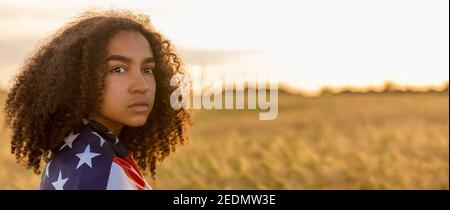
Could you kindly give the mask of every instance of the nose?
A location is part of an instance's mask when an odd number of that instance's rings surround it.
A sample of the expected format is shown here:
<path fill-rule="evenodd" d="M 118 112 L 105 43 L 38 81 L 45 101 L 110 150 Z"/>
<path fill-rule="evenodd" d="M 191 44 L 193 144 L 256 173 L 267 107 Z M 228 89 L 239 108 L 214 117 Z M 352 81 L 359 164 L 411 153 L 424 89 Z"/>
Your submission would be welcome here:
<path fill-rule="evenodd" d="M 149 90 L 149 86 L 148 82 L 150 82 L 146 80 L 144 76 L 139 69 L 137 70 L 131 71 L 134 73 L 131 73 L 130 92 L 134 93 L 136 92 L 141 93 L 145 93 Z"/>

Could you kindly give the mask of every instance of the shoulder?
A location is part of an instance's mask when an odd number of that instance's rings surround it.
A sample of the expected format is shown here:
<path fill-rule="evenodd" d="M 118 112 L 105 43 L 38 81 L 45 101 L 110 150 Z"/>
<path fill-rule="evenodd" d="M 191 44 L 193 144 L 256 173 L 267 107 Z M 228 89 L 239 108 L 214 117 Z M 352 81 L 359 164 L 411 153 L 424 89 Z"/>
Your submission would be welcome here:
<path fill-rule="evenodd" d="M 41 181 L 41 189 L 106 189 L 109 176 L 114 157 L 113 153 L 101 137 L 93 131 L 89 129 L 83 129 L 80 133 L 70 133 L 64 140 L 65 144 L 61 147 L 59 151 L 54 154 L 50 161 L 46 166 Z"/>

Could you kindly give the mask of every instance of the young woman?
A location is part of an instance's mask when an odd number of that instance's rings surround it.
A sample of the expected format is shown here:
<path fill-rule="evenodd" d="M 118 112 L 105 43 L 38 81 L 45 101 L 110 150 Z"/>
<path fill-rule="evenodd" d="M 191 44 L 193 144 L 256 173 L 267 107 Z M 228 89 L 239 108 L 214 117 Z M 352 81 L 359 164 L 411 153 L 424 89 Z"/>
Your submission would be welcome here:
<path fill-rule="evenodd" d="M 59 30 L 49 41 L 42 46 L 26 61 L 8 94 L 5 108 L 6 118 L 12 132 L 11 142 L 12 150 L 18 160 L 22 160 L 38 174 L 43 170 L 40 189 L 151 189 L 140 172 L 149 169 L 153 180 L 156 176 L 155 170 L 157 161 L 161 162 L 168 155 L 175 150 L 177 144 L 182 144 L 188 140 L 188 127 L 190 123 L 190 111 L 183 109 L 173 109 L 170 104 L 170 94 L 178 87 L 169 85 L 171 77 L 177 73 L 183 73 L 183 68 L 169 41 L 164 38 L 152 27 L 149 19 L 143 15 L 139 15 L 126 11 L 109 11 L 105 12 L 88 12 Z M 46 166 L 42 168 L 42 161 L 46 161 Z"/>

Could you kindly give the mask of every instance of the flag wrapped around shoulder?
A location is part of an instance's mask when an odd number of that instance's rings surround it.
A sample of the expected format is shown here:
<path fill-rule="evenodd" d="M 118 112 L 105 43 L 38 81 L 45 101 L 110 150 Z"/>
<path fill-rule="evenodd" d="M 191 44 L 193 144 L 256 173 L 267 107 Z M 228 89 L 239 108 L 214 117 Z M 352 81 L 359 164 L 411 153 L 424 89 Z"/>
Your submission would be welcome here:
<path fill-rule="evenodd" d="M 151 189 L 140 172 L 134 161 L 118 138 L 113 134 L 103 125 L 91 119 L 90 120 L 84 119 L 82 127 L 79 132 L 72 132 L 64 139 L 64 143 L 56 153 L 52 155 L 50 161 L 46 164 L 45 171 L 42 175 L 40 187 L 41 190 L 138 190 Z"/>

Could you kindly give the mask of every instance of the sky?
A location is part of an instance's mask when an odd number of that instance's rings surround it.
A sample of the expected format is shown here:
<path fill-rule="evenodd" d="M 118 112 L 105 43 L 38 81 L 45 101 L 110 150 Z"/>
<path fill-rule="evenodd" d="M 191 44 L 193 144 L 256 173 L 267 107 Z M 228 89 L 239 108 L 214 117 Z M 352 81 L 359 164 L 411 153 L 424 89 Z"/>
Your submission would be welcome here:
<path fill-rule="evenodd" d="M 201 68 L 203 72 L 222 74 L 265 74 L 276 75 L 280 83 L 311 92 L 316 91 L 324 86 L 340 87 L 345 86 L 373 86 L 380 85 L 387 81 L 393 81 L 402 85 L 412 85 L 421 86 L 441 84 L 449 79 L 449 0 L 343 0 L 335 1 L 331 0 L 285 1 L 281 0 L 253 1 L 247 0 L 205 1 L 198 0 L 186 1 L 53 1 L 14 1 L 0 0 L 0 87 L 8 87 L 11 79 L 24 59 L 46 38 L 56 30 L 87 9 L 129 9 L 135 12 L 147 14 L 157 29 L 171 40 L 189 68 Z"/>

